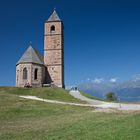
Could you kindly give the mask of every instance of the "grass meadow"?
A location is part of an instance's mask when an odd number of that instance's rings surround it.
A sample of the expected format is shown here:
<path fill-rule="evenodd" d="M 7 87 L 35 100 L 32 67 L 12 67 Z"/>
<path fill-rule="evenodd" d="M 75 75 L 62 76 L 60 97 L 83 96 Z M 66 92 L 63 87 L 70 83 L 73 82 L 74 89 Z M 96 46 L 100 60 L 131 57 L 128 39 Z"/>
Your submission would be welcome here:
<path fill-rule="evenodd" d="M 40 97 L 49 99 L 53 99 L 63 101 L 76 102 L 80 102 L 79 100 L 75 99 L 68 94 L 68 92 L 62 89 L 52 88 L 43 88 L 31 89 L 15 88 L 1 87 L 0 90 L 0 140 L 140 140 L 140 112 L 115 112 L 110 113 L 96 112 L 95 108 L 85 107 L 80 107 L 64 105 L 52 104 L 43 102 L 24 99 L 20 98 L 19 95 L 34 95 Z"/>

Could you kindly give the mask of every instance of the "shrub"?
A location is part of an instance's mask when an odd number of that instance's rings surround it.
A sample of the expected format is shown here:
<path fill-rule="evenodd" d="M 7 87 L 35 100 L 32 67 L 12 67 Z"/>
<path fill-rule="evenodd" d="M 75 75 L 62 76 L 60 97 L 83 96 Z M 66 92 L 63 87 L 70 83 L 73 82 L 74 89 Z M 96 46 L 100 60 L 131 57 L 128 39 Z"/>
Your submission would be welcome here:
<path fill-rule="evenodd" d="M 117 101 L 117 98 L 113 92 L 110 92 L 106 94 L 106 99 L 109 101 Z"/>

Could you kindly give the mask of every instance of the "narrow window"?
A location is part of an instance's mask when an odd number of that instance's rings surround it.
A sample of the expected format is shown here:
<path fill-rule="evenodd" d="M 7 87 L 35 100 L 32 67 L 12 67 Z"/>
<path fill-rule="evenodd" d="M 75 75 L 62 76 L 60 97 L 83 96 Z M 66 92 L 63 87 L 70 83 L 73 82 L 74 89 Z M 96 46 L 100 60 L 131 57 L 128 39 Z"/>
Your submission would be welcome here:
<path fill-rule="evenodd" d="M 23 79 L 26 80 L 27 78 L 27 68 L 24 68 L 23 71 Z"/>
<path fill-rule="evenodd" d="M 35 69 L 34 76 L 34 80 L 37 80 L 38 78 L 38 69 Z"/>
<path fill-rule="evenodd" d="M 55 27 L 56 26 L 52 25 L 50 30 L 52 31 L 50 32 L 55 32 Z"/>

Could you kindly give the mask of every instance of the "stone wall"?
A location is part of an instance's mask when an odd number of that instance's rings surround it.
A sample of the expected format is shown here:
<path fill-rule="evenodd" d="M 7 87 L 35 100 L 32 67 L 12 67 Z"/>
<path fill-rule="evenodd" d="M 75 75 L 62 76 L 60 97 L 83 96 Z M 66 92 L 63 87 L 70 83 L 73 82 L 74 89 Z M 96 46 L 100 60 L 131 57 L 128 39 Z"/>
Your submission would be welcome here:
<path fill-rule="evenodd" d="M 64 87 L 64 53 L 63 48 L 64 50 L 63 39 L 63 26 L 62 22 L 47 22 L 46 24 L 45 22 L 45 27 L 44 44 L 44 62 L 48 69 L 48 72 L 51 78 L 51 81 L 49 82 L 54 82 L 52 83 L 59 87 Z M 54 26 L 55 26 L 55 31 L 51 32 L 51 27 Z"/>
<path fill-rule="evenodd" d="M 29 83 L 29 85 L 31 85 L 33 87 L 41 87 L 44 82 L 45 78 L 45 68 L 44 66 L 30 63 L 26 63 L 28 64 L 20 64 L 16 66 L 16 86 L 19 87 L 24 87 L 25 85 L 25 84 Z M 23 79 L 23 69 L 26 68 L 27 68 L 27 79 Z M 38 69 L 37 75 L 37 79 L 35 79 L 35 75 L 34 72 L 35 74 L 35 69 Z"/>
<path fill-rule="evenodd" d="M 63 73 L 61 65 L 57 65 L 59 66 L 48 66 L 48 70 L 50 74 L 51 79 L 53 84 L 57 85 L 58 87 L 62 87 L 63 83 L 61 82 L 63 82 L 62 77 L 63 79 L 62 75 L 62 71 Z"/>

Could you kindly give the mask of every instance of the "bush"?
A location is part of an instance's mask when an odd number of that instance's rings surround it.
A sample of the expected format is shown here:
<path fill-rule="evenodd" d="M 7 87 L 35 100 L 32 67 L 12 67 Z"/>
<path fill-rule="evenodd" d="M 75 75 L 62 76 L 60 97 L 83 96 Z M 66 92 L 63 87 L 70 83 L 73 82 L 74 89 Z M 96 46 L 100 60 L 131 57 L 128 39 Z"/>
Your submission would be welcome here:
<path fill-rule="evenodd" d="M 106 94 L 106 99 L 109 101 L 117 101 L 117 98 L 113 92 L 110 92 Z"/>

